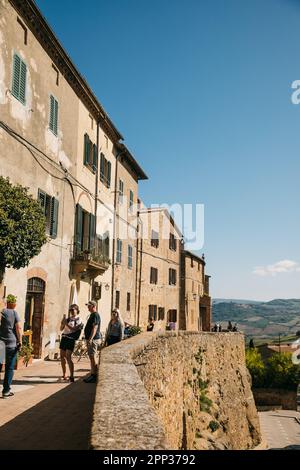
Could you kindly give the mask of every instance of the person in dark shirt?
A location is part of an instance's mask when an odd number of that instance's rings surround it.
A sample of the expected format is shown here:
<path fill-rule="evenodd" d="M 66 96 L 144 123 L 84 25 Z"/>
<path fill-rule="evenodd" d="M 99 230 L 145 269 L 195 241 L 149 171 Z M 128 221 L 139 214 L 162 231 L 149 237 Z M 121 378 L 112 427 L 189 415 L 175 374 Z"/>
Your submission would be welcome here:
<path fill-rule="evenodd" d="M 90 313 L 90 314 L 84 330 L 84 334 L 87 344 L 87 348 L 90 361 L 91 365 L 91 373 L 89 377 L 83 380 L 85 381 L 83 382 L 90 383 L 96 382 L 97 378 L 97 373 L 96 354 L 101 342 L 101 334 L 100 330 L 101 324 L 101 319 L 99 314 L 97 311 L 97 303 L 94 301 L 90 301 L 86 304 Z"/>

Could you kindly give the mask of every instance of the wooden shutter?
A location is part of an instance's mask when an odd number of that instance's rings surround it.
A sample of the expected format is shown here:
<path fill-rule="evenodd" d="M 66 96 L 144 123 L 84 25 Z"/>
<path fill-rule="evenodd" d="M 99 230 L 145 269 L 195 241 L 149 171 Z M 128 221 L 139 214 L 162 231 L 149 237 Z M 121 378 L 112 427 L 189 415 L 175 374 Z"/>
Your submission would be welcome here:
<path fill-rule="evenodd" d="M 111 182 L 111 162 L 109 161 L 107 161 L 107 187 L 110 188 Z"/>
<path fill-rule="evenodd" d="M 104 182 L 104 178 L 105 172 L 104 174 L 105 169 L 104 171 L 105 163 L 105 158 L 103 154 L 104 153 L 101 153 L 100 158 L 100 181 L 103 182 Z"/>
<path fill-rule="evenodd" d="M 90 250 L 94 249 L 95 241 L 95 231 L 96 225 L 95 227 L 96 221 L 96 219 L 94 215 L 93 214 L 89 214 L 89 248 Z"/>
<path fill-rule="evenodd" d="M 20 85 L 19 98 L 21 102 L 25 104 L 26 100 L 26 81 L 27 69 L 26 65 L 22 60 L 21 62 L 20 81 Z"/>
<path fill-rule="evenodd" d="M 75 245 L 77 252 L 81 252 L 82 251 L 83 233 L 83 211 L 82 207 L 78 204 L 76 206 L 76 213 L 75 232 Z"/>
<path fill-rule="evenodd" d="M 130 293 L 127 293 L 127 311 L 130 311 L 130 303 L 131 305 L 130 299 L 131 295 L 130 297 Z"/>
<path fill-rule="evenodd" d="M 26 86 L 27 66 L 17 54 L 14 54 L 13 63 L 13 69 L 12 90 L 12 94 L 20 101 L 25 105 L 26 99 Z"/>
<path fill-rule="evenodd" d="M 50 223 L 50 235 L 52 238 L 56 238 L 57 237 L 58 221 L 58 213 L 59 201 L 53 197 L 51 201 Z"/>
<path fill-rule="evenodd" d="M 93 171 L 96 172 L 98 164 L 98 150 L 97 145 L 94 144 L 93 147 Z"/>
<path fill-rule="evenodd" d="M 84 164 L 87 165 L 89 164 L 89 152 L 90 140 L 88 134 L 85 134 L 84 137 Z"/>
<path fill-rule="evenodd" d="M 50 98 L 50 117 L 49 126 L 52 131 L 56 136 L 58 132 L 58 103 L 56 99 L 51 95 Z"/>

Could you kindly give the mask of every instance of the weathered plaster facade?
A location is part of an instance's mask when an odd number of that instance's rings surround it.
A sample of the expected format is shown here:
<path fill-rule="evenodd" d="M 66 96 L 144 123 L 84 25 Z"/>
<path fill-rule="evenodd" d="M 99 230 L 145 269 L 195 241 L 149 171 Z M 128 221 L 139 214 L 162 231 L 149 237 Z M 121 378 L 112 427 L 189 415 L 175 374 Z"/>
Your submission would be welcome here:
<path fill-rule="evenodd" d="M 95 282 L 101 287 L 101 298 L 97 297 L 98 307 L 102 317 L 102 330 L 105 331 L 111 313 L 112 264 L 97 261 L 96 266 L 88 261 L 89 256 L 87 252 L 98 236 L 109 235 L 108 259 L 112 259 L 113 251 L 114 199 L 114 177 L 116 165 L 116 157 L 122 137 L 84 80 L 74 66 L 32 0 L 1 0 L 0 7 L 0 108 L 1 113 L 0 138 L 1 175 L 9 177 L 12 183 L 18 183 L 29 188 L 32 195 L 37 199 L 39 189 L 58 202 L 57 234 L 49 239 L 39 255 L 32 259 L 28 267 L 17 271 L 8 269 L 4 281 L 5 293 L 14 293 L 18 298 L 18 310 L 23 320 L 29 301 L 34 311 L 34 302 L 26 297 L 28 280 L 37 279 L 45 287 L 39 298 L 39 312 L 32 316 L 40 316 L 40 337 L 42 342 L 39 355 L 44 356 L 48 353 L 48 346 L 53 347 L 55 339 L 57 344 L 60 322 L 70 303 L 75 301 L 80 307 L 82 317 L 85 321 L 88 313 L 84 304 L 95 295 Z M 13 60 L 16 52 L 26 66 L 26 93 L 24 102 L 12 95 Z M 123 169 L 123 179 L 130 182 L 137 198 L 138 179 L 147 178 L 123 144 L 126 165 L 120 165 Z M 111 165 L 111 184 L 108 188 L 100 180 L 100 156 L 102 152 Z M 85 133 L 89 136 L 92 145 L 97 146 L 97 165 L 90 166 L 85 163 Z M 50 129 L 50 95 L 58 102 L 58 117 L 57 134 Z M 80 235 L 82 239 L 81 265 L 73 261 L 78 259 L 78 226 L 81 222 L 78 215 L 78 204 L 81 208 L 82 225 Z M 86 237 L 90 237 L 89 245 L 85 249 Z M 135 308 L 134 298 L 132 294 L 132 312 Z M 134 290 L 132 277 L 129 288 Z"/>
<path fill-rule="evenodd" d="M 138 314 L 137 314 L 139 325 L 145 328 L 149 320 L 150 315 L 149 310 L 149 305 L 156 306 L 156 314 L 152 312 L 151 316 L 153 316 L 156 323 L 155 329 L 165 329 L 168 322 L 174 319 L 176 330 L 179 326 L 180 275 L 180 259 L 182 246 L 181 243 L 182 235 L 170 215 L 166 209 L 141 209 L 139 213 L 140 225 L 139 233 L 141 234 L 139 241 L 138 292 L 137 306 Z M 157 277 L 156 281 L 151 283 L 151 268 L 157 269 Z M 152 238 L 153 234 L 152 230 L 158 234 L 158 242 L 157 246 L 153 246 Z M 176 249 L 170 249 L 170 234 L 174 235 Z M 174 283 L 170 283 L 170 268 L 175 274 Z M 159 311 L 160 307 L 162 310 L 160 320 Z"/>

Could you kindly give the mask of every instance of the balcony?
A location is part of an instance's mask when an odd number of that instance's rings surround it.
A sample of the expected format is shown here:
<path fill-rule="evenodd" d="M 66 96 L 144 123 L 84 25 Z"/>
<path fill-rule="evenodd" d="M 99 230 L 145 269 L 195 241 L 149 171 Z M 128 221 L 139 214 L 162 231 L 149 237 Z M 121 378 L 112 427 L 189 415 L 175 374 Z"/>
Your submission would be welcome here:
<path fill-rule="evenodd" d="M 83 239 L 81 244 L 77 243 L 73 243 L 73 250 L 71 258 L 72 271 L 73 275 L 85 274 L 92 278 L 104 273 L 110 266 L 111 262 L 107 254 L 103 249 L 103 245 L 97 240 L 95 243 L 93 248 L 89 248 L 90 240 Z"/>

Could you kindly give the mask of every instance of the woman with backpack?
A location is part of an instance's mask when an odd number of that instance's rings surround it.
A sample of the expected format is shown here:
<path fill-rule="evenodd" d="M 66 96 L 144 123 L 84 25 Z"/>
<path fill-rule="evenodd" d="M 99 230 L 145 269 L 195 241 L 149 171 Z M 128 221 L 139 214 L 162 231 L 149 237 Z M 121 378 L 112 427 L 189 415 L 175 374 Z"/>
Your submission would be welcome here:
<path fill-rule="evenodd" d="M 67 381 L 74 382 L 74 364 L 72 360 L 72 355 L 75 345 L 76 340 L 79 339 L 83 325 L 79 315 L 79 308 L 77 304 L 72 304 L 69 308 L 68 319 L 65 314 L 61 322 L 60 330 L 62 331 L 62 335 L 60 343 L 60 353 L 61 363 L 63 374 L 62 380 Z M 70 374 L 69 379 L 66 375 L 66 363 L 68 363 Z"/>

